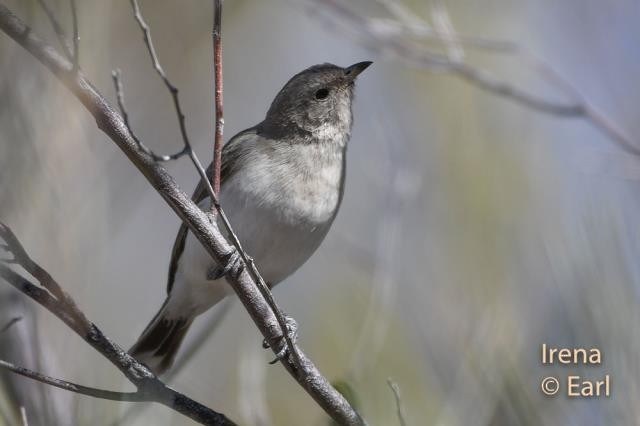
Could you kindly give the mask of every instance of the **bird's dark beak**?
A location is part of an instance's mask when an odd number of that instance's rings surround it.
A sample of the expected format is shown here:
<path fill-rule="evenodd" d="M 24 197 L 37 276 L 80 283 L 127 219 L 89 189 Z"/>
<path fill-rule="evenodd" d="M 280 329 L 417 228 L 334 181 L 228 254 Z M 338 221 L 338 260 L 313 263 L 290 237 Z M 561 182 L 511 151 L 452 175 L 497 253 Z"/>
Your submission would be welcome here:
<path fill-rule="evenodd" d="M 365 62 L 360 62 L 352 65 L 346 68 L 345 69 L 345 74 L 348 78 L 348 79 L 352 81 L 361 73 L 374 62 L 368 61 L 363 61 Z"/>

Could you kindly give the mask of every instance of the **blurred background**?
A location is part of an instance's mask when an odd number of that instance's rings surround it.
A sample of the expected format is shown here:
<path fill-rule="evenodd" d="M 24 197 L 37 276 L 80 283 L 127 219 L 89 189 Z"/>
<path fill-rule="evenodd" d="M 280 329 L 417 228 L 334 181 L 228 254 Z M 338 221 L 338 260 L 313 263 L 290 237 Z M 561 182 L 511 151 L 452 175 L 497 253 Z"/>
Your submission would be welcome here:
<path fill-rule="evenodd" d="M 554 0 L 417 1 L 227 0 L 223 14 L 225 139 L 261 121 L 274 95 L 293 74 L 315 63 L 330 62 L 344 66 L 367 59 L 375 62 L 359 79 L 344 201 L 328 238 L 307 264 L 274 290 L 280 305 L 299 322 L 301 345 L 327 377 L 349 389 L 358 407 L 372 425 L 399 425 L 388 377 L 398 384 L 408 425 L 640 425 L 640 321 L 640 161 L 587 120 L 541 111 L 482 87 L 479 81 L 454 71 L 462 64 L 488 78 L 554 104 L 570 105 L 580 100 L 568 83 L 640 147 L 640 96 L 639 5 L 635 0 Z M 12 227 L 32 256 L 62 284 L 89 317 L 124 348 L 131 345 L 165 298 L 166 269 L 179 220 L 82 107 L 39 63 L 2 33 L 0 37 L 0 218 Z M 203 343 L 196 355 L 168 381 L 180 391 L 246 425 L 329 425 L 326 415 L 280 366 L 268 366 L 273 354 L 261 348 L 261 337 L 240 304 L 235 303 L 215 329 L 210 326 L 214 311 L 201 318 L 187 340 L 191 346 Z M 181 144 L 170 96 L 153 70 L 127 0 L 79 0 L 80 65 L 102 94 L 115 103 L 110 70 L 120 67 L 133 128 L 148 146 L 163 154 L 178 150 Z M 140 1 L 165 72 L 180 89 L 189 133 L 202 160 L 209 161 L 213 136 L 211 1 Z M 24 318 L 0 335 L 0 358 L 85 385 L 118 390 L 133 390 L 114 368 L 49 313 L 4 284 L 0 285 L 0 327 L 14 317 Z M 191 421 L 160 405 L 136 406 L 76 396 L 0 371 L 0 424 L 19 424 L 19 406 L 25 406 L 31 424 L 187 425 Z M 611 375 L 611 398 L 544 397 L 539 388 L 543 376 L 575 374 L 595 379 Z M 603 354 L 603 364 L 595 367 L 542 366 L 540 356 L 542 342 L 555 347 L 597 347 Z M 54 44 L 56 38 L 37 0 L 13 0 L 3 2 Z M 185 158 L 166 165 L 185 191 L 191 192 L 198 176 Z M 71 25 L 68 1 L 48 1 L 66 28 Z M 205 341 L 198 333 L 205 327 L 214 330 Z M 531 54 L 549 64 L 541 68 Z"/>

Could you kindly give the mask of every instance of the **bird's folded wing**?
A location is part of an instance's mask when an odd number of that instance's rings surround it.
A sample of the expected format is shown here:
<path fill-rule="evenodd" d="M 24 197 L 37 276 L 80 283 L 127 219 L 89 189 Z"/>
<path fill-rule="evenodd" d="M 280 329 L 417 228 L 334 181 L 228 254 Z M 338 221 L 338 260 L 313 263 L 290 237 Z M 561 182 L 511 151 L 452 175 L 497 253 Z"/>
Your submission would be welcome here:
<path fill-rule="evenodd" d="M 235 135 L 223 148 L 222 154 L 221 175 L 221 187 L 229 177 L 235 173 L 237 156 L 235 153 L 244 137 L 256 133 L 256 128 L 254 127 L 245 130 Z M 173 246 L 169 267 L 167 285 L 167 294 L 169 294 L 173 285 L 181 256 L 184 250 L 186 238 L 188 233 L 188 227 L 182 222 Z M 200 179 L 192 196 L 192 202 L 198 204 L 208 197 L 208 193 L 207 189 L 201 179 Z M 206 174 L 208 179 L 211 180 L 212 174 L 212 163 L 207 167 Z"/>

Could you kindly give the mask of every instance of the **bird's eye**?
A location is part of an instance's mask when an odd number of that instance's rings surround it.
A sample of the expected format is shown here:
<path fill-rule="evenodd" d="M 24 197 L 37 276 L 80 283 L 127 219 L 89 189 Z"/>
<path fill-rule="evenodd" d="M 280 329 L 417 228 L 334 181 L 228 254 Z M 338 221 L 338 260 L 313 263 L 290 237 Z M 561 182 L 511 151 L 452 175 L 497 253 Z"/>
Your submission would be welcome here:
<path fill-rule="evenodd" d="M 315 99 L 320 100 L 327 98 L 327 97 L 329 94 L 329 90 L 325 88 L 324 88 L 317 90 L 315 93 Z"/>

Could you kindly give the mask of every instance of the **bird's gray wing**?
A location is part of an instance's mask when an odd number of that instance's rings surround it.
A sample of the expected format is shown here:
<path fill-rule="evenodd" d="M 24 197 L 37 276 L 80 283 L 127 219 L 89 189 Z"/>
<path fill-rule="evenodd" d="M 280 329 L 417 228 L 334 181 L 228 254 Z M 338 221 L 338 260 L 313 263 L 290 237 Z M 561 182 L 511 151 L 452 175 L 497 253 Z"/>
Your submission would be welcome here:
<path fill-rule="evenodd" d="M 244 139 L 244 137 L 256 133 L 256 128 L 252 127 L 237 134 L 223 147 L 222 155 L 221 174 L 221 188 L 229 178 L 233 175 L 237 169 L 239 154 L 242 149 L 241 143 Z M 167 295 L 171 292 L 181 256 L 184 250 L 186 238 L 188 233 L 188 227 L 182 222 L 178 232 L 173 247 L 169 267 L 167 285 Z M 208 193 L 205 185 L 200 178 L 192 197 L 192 202 L 198 204 L 208 197 Z M 206 174 L 209 180 L 212 176 L 212 163 L 207 167 Z"/>

